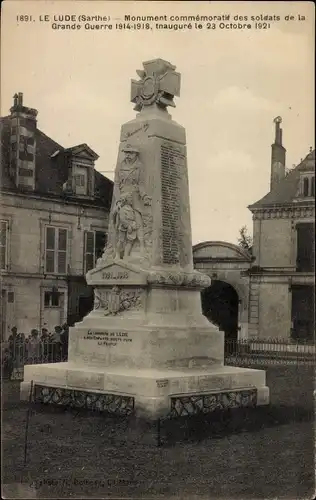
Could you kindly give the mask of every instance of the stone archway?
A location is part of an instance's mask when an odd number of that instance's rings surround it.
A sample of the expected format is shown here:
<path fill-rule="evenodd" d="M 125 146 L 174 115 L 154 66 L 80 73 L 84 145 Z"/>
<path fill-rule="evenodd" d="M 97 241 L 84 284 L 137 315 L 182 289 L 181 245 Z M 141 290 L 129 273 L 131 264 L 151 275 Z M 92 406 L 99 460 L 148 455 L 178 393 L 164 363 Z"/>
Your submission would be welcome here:
<path fill-rule="evenodd" d="M 238 338 L 239 312 L 239 299 L 238 294 L 233 286 L 226 282 L 219 280 L 213 280 L 211 286 L 201 292 L 202 312 L 208 319 L 219 327 L 219 329 L 225 333 L 225 341 L 236 341 Z"/>
<path fill-rule="evenodd" d="M 234 321 L 230 320 L 234 323 L 232 338 L 237 334 L 238 339 L 248 339 L 249 315 L 250 303 L 249 305 L 250 289 L 249 271 L 252 261 L 252 256 L 246 251 L 231 243 L 220 241 L 207 241 L 198 244 L 193 247 L 193 256 L 195 269 L 211 277 L 213 282 L 218 281 L 223 283 L 222 288 L 226 290 L 226 301 L 235 303 L 227 308 L 235 311 L 229 314 L 234 316 Z M 238 302 L 237 315 L 237 327 L 236 325 L 236 302 Z M 226 329 L 231 328 L 226 325 Z"/>

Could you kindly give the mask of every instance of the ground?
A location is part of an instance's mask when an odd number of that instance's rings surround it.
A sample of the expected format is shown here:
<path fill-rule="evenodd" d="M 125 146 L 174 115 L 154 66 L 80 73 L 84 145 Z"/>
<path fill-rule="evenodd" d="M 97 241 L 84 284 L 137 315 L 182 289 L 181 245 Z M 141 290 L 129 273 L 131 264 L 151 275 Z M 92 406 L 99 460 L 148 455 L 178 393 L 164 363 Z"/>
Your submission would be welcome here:
<path fill-rule="evenodd" d="M 3 448 L 4 466 L 2 482 L 6 484 L 19 483 L 32 484 L 39 498 L 87 497 L 108 498 L 168 498 L 195 499 L 224 498 L 261 499 L 276 498 L 281 499 L 314 498 L 313 366 L 272 366 L 267 368 L 267 383 L 271 391 L 271 407 L 258 409 L 255 415 L 248 413 L 243 416 L 243 421 L 234 419 L 225 428 L 223 423 L 215 422 L 202 432 L 201 425 L 183 421 L 163 426 L 164 445 L 156 448 L 154 427 L 145 433 L 130 421 L 114 422 L 112 418 L 90 413 L 64 412 L 45 407 L 33 410 L 30 417 L 27 462 L 24 468 L 24 441 L 27 406 L 13 403 L 18 395 L 18 383 L 10 383 L 5 386 L 3 420 Z"/>

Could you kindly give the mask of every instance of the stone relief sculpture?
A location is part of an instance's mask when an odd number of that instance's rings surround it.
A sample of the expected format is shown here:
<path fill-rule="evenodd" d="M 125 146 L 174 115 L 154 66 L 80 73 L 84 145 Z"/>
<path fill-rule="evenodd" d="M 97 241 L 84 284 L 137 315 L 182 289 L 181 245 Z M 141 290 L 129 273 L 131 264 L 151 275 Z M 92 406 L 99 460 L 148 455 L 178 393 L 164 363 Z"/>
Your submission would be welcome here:
<path fill-rule="evenodd" d="M 108 292 L 106 303 L 104 304 L 106 309 L 104 314 L 107 316 L 112 315 L 117 315 L 125 310 L 132 309 L 137 309 L 141 307 L 141 290 L 139 289 L 132 291 L 128 291 L 121 289 L 117 286 L 114 286 L 110 292 Z"/>
<path fill-rule="evenodd" d="M 144 252 L 144 240 L 142 214 L 133 209 L 133 199 L 131 193 L 127 193 L 120 198 L 116 203 L 113 215 L 115 231 L 116 231 L 116 251 L 115 256 L 117 259 L 126 258 L 130 255 L 131 251 L 136 240 L 138 240 L 141 254 Z"/>
<path fill-rule="evenodd" d="M 142 301 L 143 293 L 142 289 L 126 290 L 115 285 L 111 290 L 101 293 L 98 289 L 94 289 L 94 309 L 104 309 L 104 316 L 113 316 L 118 314 L 126 310 L 132 309 L 136 310 L 142 308 Z"/>
<path fill-rule="evenodd" d="M 101 306 L 101 294 L 99 290 L 95 288 L 94 291 L 94 309 L 96 310 L 100 308 Z"/>
<path fill-rule="evenodd" d="M 147 279 L 148 283 L 151 284 L 167 285 L 171 286 L 175 285 L 177 286 L 202 287 L 206 288 L 206 287 L 211 285 L 211 278 L 208 276 L 200 273 L 196 271 L 191 273 L 179 272 L 159 272 L 151 272 Z"/>
<path fill-rule="evenodd" d="M 136 310 L 141 308 L 142 306 L 142 290 L 140 289 L 135 290 L 137 291 L 122 291 L 120 297 L 120 310 L 136 309 Z"/>
<path fill-rule="evenodd" d="M 151 198 L 147 196 L 144 190 L 144 168 L 139 159 L 139 149 L 136 147 L 128 144 L 121 149 L 125 156 L 125 157 L 121 163 L 118 175 L 118 182 L 120 194 L 128 192 L 133 194 L 133 199 L 136 210 L 137 206 L 139 210 L 142 208 L 140 202 L 141 199 L 145 205 L 151 205 Z"/>
<path fill-rule="evenodd" d="M 107 309 L 105 312 L 105 315 L 114 315 L 118 313 L 120 309 L 120 290 L 118 286 L 114 286 L 108 294 Z"/>
<path fill-rule="evenodd" d="M 168 62 L 160 59 L 158 59 L 151 61 L 143 62 L 143 70 L 137 70 L 136 72 L 140 79 L 140 81 L 132 80 L 131 98 L 131 102 L 135 103 L 134 110 L 141 111 L 143 107 L 150 106 L 154 104 L 158 105 L 161 109 L 165 109 L 169 106 L 176 107 L 173 98 L 180 95 L 180 87 L 181 77 L 179 73 L 175 71 L 176 67 Z"/>
<path fill-rule="evenodd" d="M 145 208 L 151 206 L 151 197 L 146 194 L 144 186 L 144 166 L 139 158 L 139 149 L 135 146 L 127 143 L 121 150 L 124 155 L 116 174 L 114 190 L 114 200 L 112 208 L 110 233 L 112 231 L 112 236 L 101 260 L 111 257 L 118 259 L 128 259 L 133 251 L 134 255 L 138 255 L 144 258 L 146 251 L 146 245 L 151 236 L 151 225 L 152 217 Z"/>

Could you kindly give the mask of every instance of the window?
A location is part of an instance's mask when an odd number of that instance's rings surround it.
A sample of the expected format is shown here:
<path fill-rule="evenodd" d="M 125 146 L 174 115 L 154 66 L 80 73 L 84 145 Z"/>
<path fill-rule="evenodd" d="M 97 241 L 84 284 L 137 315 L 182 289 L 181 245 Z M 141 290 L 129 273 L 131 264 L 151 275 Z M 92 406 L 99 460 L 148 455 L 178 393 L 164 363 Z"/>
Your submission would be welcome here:
<path fill-rule="evenodd" d="M 7 269 L 8 261 L 7 249 L 8 245 L 8 221 L 2 220 L 0 222 L 0 269 L 4 270 Z"/>
<path fill-rule="evenodd" d="M 33 169 L 26 168 L 22 167 L 20 167 L 19 170 L 19 176 L 24 177 L 33 177 L 33 173 L 34 173 Z"/>
<path fill-rule="evenodd" d="M 46 291 L 44 294 L 44 306 L 45 308 L 60 307 L 60 298 L 61 294 L 59 292 L 55 291 Z"/>
<path fill-rule="evenodd" d="M 74 171 L 74 185 L 76 194 L 81 195 L 86 195 L 87 193 L 88 179 L 88 171 L 86 167 L 82 167 L 78 165 L 76 165 Z"/>
<path fill-rule="evenodd" d="M 303 196 L 306 197 L 309 195 L 309 180 L 307 177 L 303 179 Z"/>
<path fill-rule="evenodd" d="M 310 175 L 301 179 L 301 196 L 306 197 L 314 197 L 315 195 L 315 177 L 311 175 Z"/>
<path fill-rule="evenodd" d="M 46 227 L 45 250 L 45 273 L 51 273 L 66 274 L 67 264 L 67 229 L 58 228 L 49 226 L 51 227 Z"/>
<path fill-rule="evenodd" d="M 85 233 L 84 254 L 84 274 L 95 267 L 97 259 L 102 256 L 103 251 L 105 247 L 107 239 L 106 233 L 102 231 L 88 231 Z"/>
<path fill-rule="evenodd" d="M 76 187 L 84 187 L 85 185 L 85 176 L 82 174 L 79 174 L 75 175 L 75 183 Z"/>
<path fill-rule="evenodd" d="M 297 233 L 297 259 L 296 270 L 299 272 L 314 272 L 314 261 L 315 253 L 314 240 L 315 242 L 314 223 L 300 223 L 296 225 Z"/>

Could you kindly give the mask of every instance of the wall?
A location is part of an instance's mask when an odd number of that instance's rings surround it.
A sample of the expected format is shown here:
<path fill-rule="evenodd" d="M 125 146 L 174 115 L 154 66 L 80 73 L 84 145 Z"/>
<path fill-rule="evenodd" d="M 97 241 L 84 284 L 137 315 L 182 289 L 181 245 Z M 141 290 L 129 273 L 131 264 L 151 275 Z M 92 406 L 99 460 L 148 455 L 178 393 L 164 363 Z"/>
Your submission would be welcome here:
<path fill-rule="evenodd" d="M 254 221 L 254 232 L 253 236 L 254 240 L 254 255 L 256 259 L 254 264 L 263 268 L 290 267 L 295 266 L 295 230 L 292 226 L 291 219 L 263 219 Z"/>
<path fill-rule="evenodd" d="M 22 273 L 43 273 L 44 257 L 44 242 L 45 226 L 48 225 L 64 227 L 69 229 L 69 262 L 71 274 L 83 275 L 84 231 L 92 228 L 107 231 L 108 217 L 104 209 L 87 208 L 78 221 L 80 207 L 58 203 L 48 200 L 31 199 L 2 195 L 1 218 L 11 220 L 9 234 L 10 256 L 9 271 L 15 274 Z"/>
<path fill-rule="evenodd" d="M 84 240 L 84 230 L 107 230 L 108 222 L 108 215 L 104 209 L 92 208 L 86 208 L 84 214 L 80 213 L 82 207 L 55 202 L 51 200 L 38 199 L 29 194 L 28 197 L 2 194 L 0 218 L 9 220 L 9 246 L 8 250 L 9 262 L 9 270 L 3 272 L 1 288 L 5 290 L 14 292 L 14 303 L 6 303 L 6 338 L 10 332 L 10 329 L 14 326 L 28 334 L 32 328 L 42 328 L 45 319 L 43 297 L 45 288 L 50 291 L 54 285 L 64 296 L 64 302 L 61 309 L 61 323 L 67 320 L 68 295 L 67 297 L 68 284 L 64 276 L 45 277 L 43 273 L 44 269 L 44 234 L 45 225 L 55 225 L 69 228 L 69 272 L 73 275 L 82 276 L 83 272 Z"/>
<path fill-rule="evenodd" d="M 291 294 L 289 291 L 289 284 L 287 280 L 283 282 L 274 283 L 264 282 L 260 283 L 259 296 L 259 338 L 277 338 L 282 339 L 290 337 L 291 327 Z"/>
<path fill-rule="evenodd" d="M 14 291 L 14 303 L 7 303 L 7 320 L 5 337 L 7 338 L 13 326 L 17 327 L 19 332 L 23 332 L 29 334 L 32 328 L 40 328 L 40 280 L 32 278 L 28 279 L 22 278 L 16 278 L 10 277 L 3 280 L 2 287 L 6 290 Z"/>
<path fill-rule="evenodd" d="M 53 285 L 57 287 L 59 293 L 63 293 L 63 301 L 60 308 L 60 319 L 57 323 L 63 324 L 67 318 L 67 281 L 60 279 L 58 281 L 35 277 L 18 277 L 13 275 L 4 277 L 1 285 L 3 289 L 14 293 L 14 302 L 6 304 L 6 331 L 3 335 L 8 338 L 12 327 L 16 326 L 20 332 L 23 332 L 28 335 L 33 328 L 41 329 L 45 326 L 44 291 L 51 291 Z M 51 328 L 57 325 L 54 320 L 54 324 L 48 325 Z"/>

